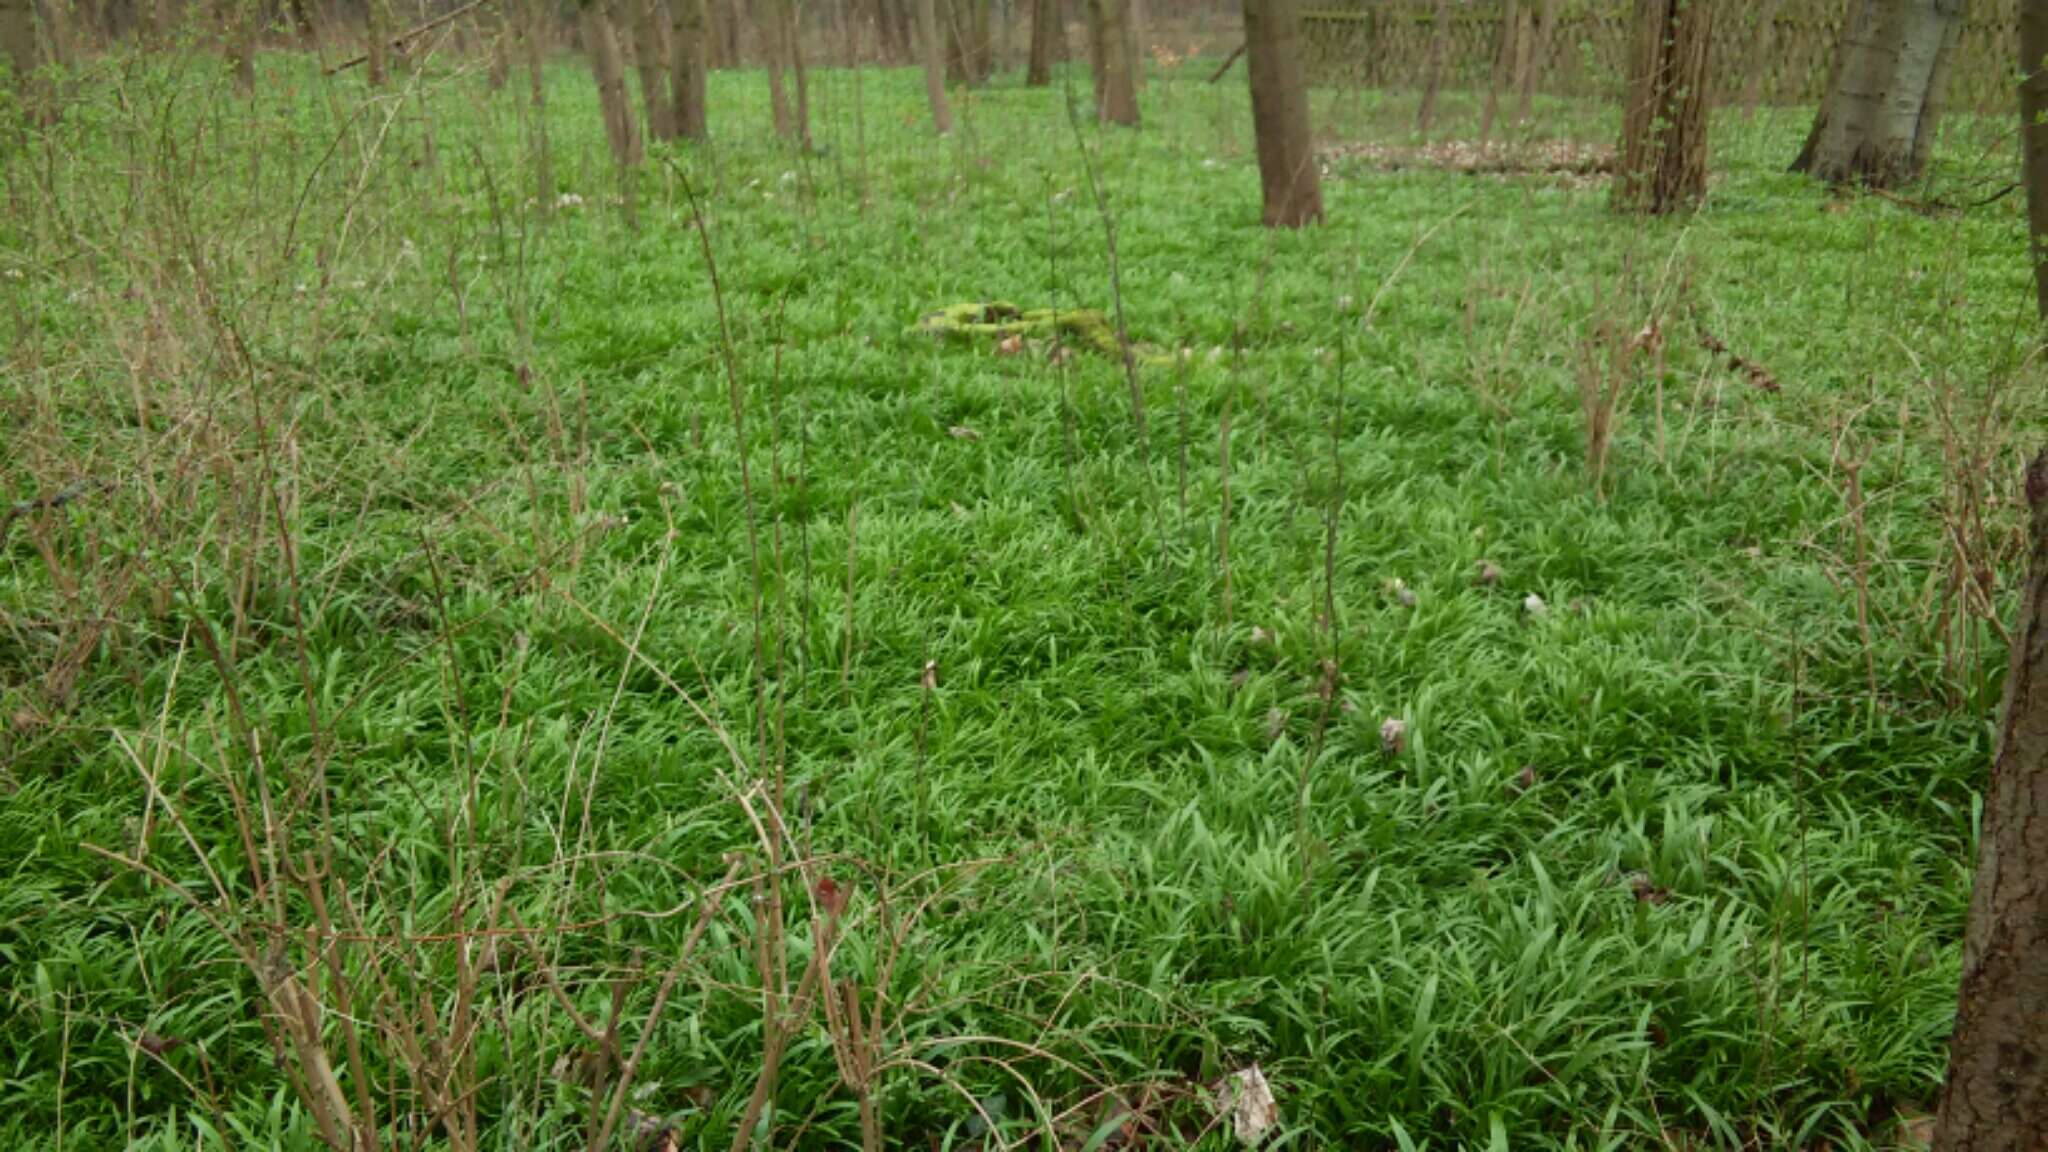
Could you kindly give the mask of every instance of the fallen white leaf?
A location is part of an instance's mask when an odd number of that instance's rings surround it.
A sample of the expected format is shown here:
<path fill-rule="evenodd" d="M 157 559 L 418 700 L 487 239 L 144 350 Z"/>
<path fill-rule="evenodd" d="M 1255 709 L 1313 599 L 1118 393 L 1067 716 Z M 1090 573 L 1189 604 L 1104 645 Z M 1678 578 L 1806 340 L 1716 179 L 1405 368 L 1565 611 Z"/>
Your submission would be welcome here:
<path fill-rule="evenodd" d="M 1221 1083 L 1218 1103 L 1219 1111 L 1229 1116 L 1236 1139 L 1248 1146 L 1258 1146 L 1280 1122 L 1278 1107 L 1270 1087 L 1258 1065 L 1254 1064 L 1231 1074 Z"/>

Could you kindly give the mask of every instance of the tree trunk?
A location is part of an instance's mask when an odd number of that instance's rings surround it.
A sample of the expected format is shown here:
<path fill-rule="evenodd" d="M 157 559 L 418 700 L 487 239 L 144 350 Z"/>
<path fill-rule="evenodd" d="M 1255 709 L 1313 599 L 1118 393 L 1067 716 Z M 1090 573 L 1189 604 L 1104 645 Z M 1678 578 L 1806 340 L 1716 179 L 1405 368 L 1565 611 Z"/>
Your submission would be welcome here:
<path fill-rule="evenodd" d="M 1097 115 L 1100 122 L 1136 126 L 1140 121 L 1133 76 L 1132 40 L 1128 24 L 1128 0 L 1089 0 L 1091 57 L 1093 63 Z"/>
<path fill-rule="evenodd" d="M 1058 45 L 1062 32 L 1058 0 L 1033 0 L 1032 13 L 1032 35 L 1026 81 L 1028 86 L 1037 87 L 1049 86 Z"/>
<path fill-rule="evenodd" d="M 1623 136 L 1612 199 L 1616 210 L 1658 214 L 1675 212 L 1694 206 L 1705 193 L 1711 27 L 1714 0 L 1637 0 L 1625 97 Z"/>
<path fill-rule="evenodd" d="M 47 114 L 38 75 L 40 67 L 37 34 L 37 16 L 34 0 L 0 0 L 0 45 L 6 52 L 21 106 L 33 118 L 39 119 Z"/>
<path fill-rule="evenodd" d="M 366 46 L 367 83 L 373 87 L 382 87 L 387 83 L 389 74 L 388 51 L 389 33 L 385 17 L 384 0 L 365 0 L 365 25 L 368 42 Z"/>
<path fill-rule="evenodd" d="M 2021 609 L 2013 633 L 2000 739 L 1986 788 L 1972 900 L 1965 934 L 1956 1026 L 1950 1044 L 1950 1064 L 1933 1141 L 1935 1152 L 2035 1152 L 2048 1147 L 2048 453 L 2042 454 L 2027 469 L 2026 492 L 2031 511 L 2031 547 Z M 2025 0 L 2021 35 L 2032 77 L 2038 75 L 2040 55 L 2048 46 L 2048 15 L 2041 0 Z"/>
<path fill-rule="evenodd" d="M 2020 49 L 2022 58 L 2020 96 L 2027 209 L 2030 226 L 2030 252 L 2033 262 L 2039 316 L 2048 321 L 2048 0 L 2020 0 Z"/>
<path fill-rule="evenodd" d="M 1147 82 L 1143 0 L 1123 0 L 1125 11 L 1124 22 L 1129 59 L 1131 63 L 1134 90 L 1142 92 Z"/>
<path fill-rule="evenodd" d="M 238 90 L 247 95 L 254 94 L 256 87 L 255 57 L 261 24 L 261 7 L 257 0 L 227 0 L 223 14 L 222 29 L 226 41 L 225 45 Z"/>
<path fill-rule="evenodd" d="M 949 85 L 972 86 L 976 83 L 970 59 L 970 16 L 966 10 L 969 0 L 943 0 L 944 8 L 940 16 L 945 47 L 946 74 Z"/>
<path fill-rule="evenodd" d="M 795 141 L 806 150 L 812 146 L 809 125 L 808 74 L 801 44 L 799 14 L 795 0 L 779 0 L 777 6 L 781 22 L 780 43 L 786 68 L 793 81 L 794 95 Z"/>
<path fill-rule="evenodd" d="M 1243 20 L 1257 154 L 1261 179 L 1264 223 L 1268 226 L 1294 228 L 1323 219 L 1323 208 L 1312 142 L 1297 0 L 1243 0 Z"/>
<path fill-rule="evenodd" d="M 673 125 L 679 137 L 700 141 L 708 138 L 707 77 L 708 16 L 704 0 L 670 0 L 672 5 L 671 82 L 674 102 Z"/>
<path fill-rule="evenodd" d="M 628 13 L 632 23 L 635 63 L 641 81 L 642 99 L 649 133 L 655 140 L 668 140 L 675 135 L 672 112 L 673 105 L 668 86 L 670 48 L 668 43 L 666 21 L 661 19 L 659 0 L 628 0 Z"/>
<path fill-rule="evenodd" d="M 1539 78 L 1548 66 L 1550 51 L 1559 14 L 1559 0 L 1543 0 L 1540 18 L 1535 18 L 1535 29 L 1529 39 L 1521 65 L 1521 77 L 1518 84 L 1517 121 L 1527 123 L 1533 118 L 1533 101 Z"/>
<path fill-rule="evenodd" d="M 916 36 L 923 63 L 928 97 L 936 132 L 943 137 L 952 131 L 952 119 L 946 93 L 943 54 L 936 0 L 916 0 Z"/>
<path fill-rule="evenodd" d="M 1506 0 L 1490 74 L 1480 125 L 1480 138 L 1482 142 L 1490 140 L 1497 117 L 1500 94 L 1515 55 L 1522 0 Z"/>
<path fill-rule="evenodd" d="M 1781 0 L 1763 0 L 1754 32 L 1753 49 L 1746 66 L 1748 76 L 1742 101 L 1745 120 L 1753 118 L 1760 101 L 1773 56 L 1777 32 L 1776 23 Z"/>
<path fill-rule="evenodd" d="M 1524 0 L 1518 7 L 1513 35 L 1513 49 L 1511 63 L 1511 86 L 1517 94 L 1517 124 L 1526 122 L 1533 93 L 1530 87 L 1533 81 L 1534 17 L 1533 0 Z"/>
<path fill-rule="evenodd" d="M 1452 12 L 1452 0 L 1436 0 L 1432 33 L 1423 92 L 1417 116 L 1417 131 L 1420 136 L 1427 137 L 1432 127 L 1449 49 Z"/>
<path fill-rule="evenodd" d="M 762 51 L 765 60 L 770 99 L 773 129 L 777 137 L 786 140 L 795 139 L 795 127 L 786 84 L 786 50 L 782 42 L 785 23 L 782 13 L 789 0 L 763 0 L 756 7 L 759 18 L 757 24 Z"/>
<path fill-rule="evenodd" d="M 618 164 L 625 168 L 636 167 L 643 158 L 642 143 L 633 116 L 625 79 L 623 56 L 606 0 L 584 0 L 581 11 L 584 40 L 599 91 L 600 105 L 610 147 Z"/>
<path fill-rule="evenodd" d="M 544 0 L 515 0 L 521 28 L 521 45 L 529 86 L 529 117 L 534 159 L 537 198 L 544 213 L 551 210 L 555 195 L 550 142 L 547 133 L 544 65 L 546 60 L 551 12 Z"/>
<path fill-rule="evenodd" d="M 1793 169 L 1831 183 L 1856 182 L 1885 189 L 1911 180 L 1924 169 L 1938 126 L 1946 77 L 1961 33 L 1963 0 L 1855 0 L 1844 28 L 1830 87 Z"/>
<path fill-rule="evenodd" d="M 972 83 L 978 86 L 986 85 L 993 76 L 996 66 L 993 9 L 992 0 L 969 0 L 970 11 L 968 53 L 969 70 Z"/>

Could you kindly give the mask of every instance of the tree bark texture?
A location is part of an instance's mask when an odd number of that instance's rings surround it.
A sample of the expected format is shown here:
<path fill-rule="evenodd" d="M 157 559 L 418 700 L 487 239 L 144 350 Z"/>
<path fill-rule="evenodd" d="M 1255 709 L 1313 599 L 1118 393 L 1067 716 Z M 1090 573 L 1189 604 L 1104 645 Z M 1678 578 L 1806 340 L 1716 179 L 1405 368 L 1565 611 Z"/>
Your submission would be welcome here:
<path fill-rule="evenodd" d="M 936 0 L 916 0 L 916 36 L 925 75 L 928 99 L 936 132 L 942 136 L 952 131 L 952 119 L 945 84 L 943 53 Z"/>
<path fill-rule="evenodd" d="M 1044 87 L 1050 85 L 1053 67 L 1056 62 L 1064 29 L 1058 0 L 1033 0 L 1030 55 L 1028 64 L 1026 82 L 1029 87 Z"/>
<path fill-rule="evenodd" d="M 2048 1147 L 2048 453 L 2042 454 L 2027 469 L 2026 491 L 2031 513 L 2031 546 L 2020 614 L 2015 626 L 2003 702 L 2001 735 L 1987 785 L 1972 899 L 1965 933 L 1956 1025 L 1933 1146 L 1936 1152 L 2035 1152 Z M 2025 5 L 2031 36 L 2041 36 L 2042 3 L 2032 0 Z"/>
<path fill-rule="evenodd" d="M 787 73 L 792 81 L 794 97 L 794 141 L 807 150 L 811 145 L 808 76 L 800 35 L 797 0 L 778 0 L 777 6 L 780 23 L 779 44 Z"/>
<path fill-rule="evenodd" d="M 38 76 L 40 64 L 37 34 L 37 16 L 34 0 L 0 0 L 0 47 L 4 47 L 21 104 L 32 116 L 40 115 L 42 102 Z"/>
<path fill-rule="evenodd" d="M 1497 119 L 1501 90 L 1506 83 L 1517 51 L 1518 31 L 1521 25 L 1520 14 L 1523 0 L 1506 0 L 1481 117 L 1480 136 L 1482 142 L 1490 139 Z"/>
<path fill-rule="evenodd" d="M 256 88 L 255 58 L 262 21 L 262 10 L 257 0 L 227 0 L 220 15 L 226 50 L 237 88 L 245 95 L 254 93 Z"/>
<path fill-rule="evenodd" d="M 2021 87 L 2020 96 L 2025 182 L 2030 233 L 2030 252 L 2032 257 L 2039 315 L 2048 321 L 2048 0 L 2022 0 L 2020 14 Z"/>
<path fill-rule="evenodd" d="M 1417 133 L 1426 138 L 1432 127 L 1449 49 L 1453 0 L 1436 0 L 1431 39 L 1423 90 L 1417 116 Z"/>
<path fill-rule="evenodd" d="M 1943 89 L 1961 32 L 1963 0 L 1854 0 L 1844 27 L 1829 90 L 1793 169 L 1832 183 L 1856 182 L 1882 188 L 1897 186 L 1918 176 L 1929 159 L 1943 104 Z"/>
<path fill-rule="evenodd" d="M 784 13 L 788 0 L 760 0 L 755 6 L 758 17 L 759 38 L 765 59 L 773 128 L 777 137 L 788 141 L 796 138 L 796 130 L 786 80 L 787 50 L 783 42 L 785 23 Z"/>
<path fill-rule="evenodd" d="M 367 81 L 371 87 L 381 87 L 387 83 L 389 76 L 388 48 L 389 32 L 383 0 L 365 0 L 365 24 L 368 41 L 366 48 Z"/>
<path fill-rule="evenodd" d="M 1133 72 L 1132 39 L 1128 24 L 1128 0 L 1088 0 L 1091 50 L 1094 74 L 1097 116 L 1100 122 L 1136 126 L 1140 121 Z"/>
<path fill-rule="evenodd" d="M 627 91 L 623 58 L 613 19 L 606 0 L 584 0 L 581 11 L 584 39 L 598 87 L 601 109 L 610 146 L 616 161 L 623 167 L 636 167 L 643 158 L 643 147 Z"/>
<path fill-rule="evenodd" d="M 1257 155 L 1260 168 L 1264 222 L 1267 226 L 1294 228 L 1323 219 L 1323 207 L 1311 133 L 1298 0 L 1243 0 L 1243 19 Z"/>
<path fill-rule="evenodd" d="M 1664 215 L 1693 207 L 1705 194 L 1709 94 L 1708 75 L 1714 0 L 1637 0 L 1630 50 L 1622 142 L 1613 193 L 1614 206 L 1618 210 Z"/>
<path fill-rule="evenodd" d="M 673 102 L 668 88 L 670 48 L 666 23 L 661 17 L 659 0 L 627 0 L 632 23 L 635 64 L 641 83 L 642 100 L 649 134 L 656 140 L 673 139 Z"/>
<path fill-rule="evenodd" d="M 671 84 L 674 103 L 673 124 L 677 135 L 685 139 L 701 141 L 708 138 L 707 86 L 709 22 L 704 0 L 670 0 L 672 21 L 671 52 Z"/>

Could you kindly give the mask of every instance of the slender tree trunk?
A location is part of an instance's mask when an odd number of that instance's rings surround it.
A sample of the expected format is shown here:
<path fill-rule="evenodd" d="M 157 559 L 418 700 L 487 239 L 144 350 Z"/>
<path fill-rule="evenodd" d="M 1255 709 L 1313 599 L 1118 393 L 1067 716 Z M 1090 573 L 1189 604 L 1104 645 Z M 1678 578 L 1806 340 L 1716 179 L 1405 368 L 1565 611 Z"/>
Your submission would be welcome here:
<path fill-rule="evenodd" d="M 2000 740 L 1987 783 L 1972 899 L 1965 933 L 1956 1025 L 1950 1045 L 1950 1063 L 1933 1142 L 1935 1152 L 2035 1152 L 2048 1147 L 2048 454 L 2042 454 L 2027 469 L 2026 492 L 2031 511 L 2031 547 L 2020 613 L 2013 631 Z M 2029 85 L 2038 82 L 2041 54 L 2048 49 L 2048 14 L 2040 0 L 2024 0 L 2021 41 L 2027 50 Z M 2024 101 L 2040 101 L 2038 90 Z"/>
<path fill-rule="evenodd" d="M 547 133 L 544 65 L 548 54 L 550 11 L 544 0 L 514 0 L 521 27 L 521 46 L 529 87 L 529 118 L 533 149 L 537 197 L 543 212 L 550 211 L 555 197 L 550 140 Z"/>
<path fill-rule="evenodd" d="M 1517 96 L 1517 124 L 1526 122 L 1533 93 L 1530 86 L 1533 82 L 1534 17 L 1533 0 L 1523 0 L 1518 6 L 1512 42 L 1513 46 L 1511 62 L 1511 85 Z"/>
<path fill-rule="evenodd" d="M 943 54 L 936 0 L 916 0 L 916 36 L 925 74 L 927 93 L 936 133 L 947 136 L 952 130 L 952 119 L 946 91 Z"/>
<path fill-rule="evenodd" d="M 1436 0 L 1431 39 L 1423 92 L 1417 116 L 1417 133 L 1426 138 L 1431 132 L 1449 49 L 1452 13 L 1452 0 Z"/>
<path fill-rule="evenodd" d="M 37 14 L 34 0 L 0 0 L 0 47 L 4 47 L 22 108 L 38 121 L 47 114 L 39 75 L 40 67 L 37 32 Z"/>
<path fill-rule="evenodd" d="M 365 0 L 366 55 L 367 83 L 373 87 L 382 87 L 387 83 L 389 75 L 388 49 L 389 35 L 384 0 Z"/>
<path fill-rule="evenodd" d="M 968 58 L 966 23 L 963 10 L 966 0 L 942 0 L 943 8 L 940 14 L 945 50 L 946 76 L 948 85 L 969 86 L 973 83 Z"/>
<path fill-rule="evenodd" d="M 1133 74 L 1132 39 L 1128 25 L 1128 0 L 1088 0 L 1090 15 L 1090 35 L 1096 82 L 1096 104 L 1098 118 L 1101 122 L 1137 126 L 1140 121 Z"/>
<path fill-rule="evenodd" d="M 1506 0 L 1481 117 L 1480 140 L 1490 140 L 1497 117 L 1500 95 L 1513 63 L 1523 0 Z"/>
<path fill-rule="evenodd" d="M 2020 0 L 2020 42 L 2022 83 L 2020 89 L 2025 183 L 2030 231 L 2030 245 L 2039 314 L 2048 321 L 2048 0 Z"/>
<path fill-rule="evenodd" d="M 793 81 L 794 95 L 795 139 L 805 150 L 811 147 L 807 69 L 800 37 L 800 13 L 797 5 L 802 0 L 779 0 L 778 6 L 781 23 L 780 41 L 789 75 Z"/>
<path fill-rule="evenodd" d="M 1529 38 L 1520 62 L 1521 75 L 1518 84 L 1517 121 L 1528 124 L 1533 117 L 1533 102 L 1539 79 L 1548 66 L 1551 46 L 1559 14 L 1560 0 L 1543 0 L 1540 17 L 1531 17 L 1535 22 L 1533 33 Z"/>
<path fill-rule="evenodd" d="M 1038 87 L 1049 86 L 1057 48 L 1062 31 L 1058 0 L 1033 0 L 1030 54 L 1026 80 L 1027 86 Z"/>
<path fill-rule="evenodd" d="M 237 88 L 245 95 L 254 94 L 256 87 L 255 57 L 261 24 L 261 7 L 258 0 L 228 0 L 223 8 L 221 25 L 227 54 L 234 75 Z"/>
<path fill-rule="evenodd" d="M 675 135 L 672 112 L 673 104 L 668 87 L 670 48 L 668 41 L 666 21 L 661 18 L 660 0 L 628 0 L 627 11 L 633 27 L 633 43 L 636 69 L 640 78 L 643 104 L 649 133 L 655 140 L 668 140 Z"/>
<path fill-rule="evenodd" d="M 969 0 L 970 13 L 968 62 L 972 82 L 978 86 L 987 85 L 996 70 L 993 0 Z"/>
<path fill-rule="evenodd" d="M 625 77 L 624 61 L 607 0 L 584 0 L 581 11 L 584 40 L 598 88 L 601 108 L 609 144 L 615 159 L 621 167 L 630 169 L 639 165 L 643 158 L 642 142 L 633 115 Z"/>
<path fill-rule="evenodd" d="M 1243 0 L 1242 8 L 1251 99 L 1262 190 L 1264 223 L 1268 226 L 1294 228 L 1323 219 L 1323 208 L 1312 142 L 1297 0 Z"/>
<path fill-rule="evenodd" d="M 707 71 L 708 14 L 703 0 L 670 0 L 672 11 L 671 63 L 672 67 L 673 125 L 681 138 L 700 141 L 708 138 Z"/>
<path fill-rule="evenodd" d="M 1760 102 L 1773 59 L 1777 30 L 1777 18 L 1782 0 L 1763 0 L 1758 14 L 1751 52 L 1746 65 L 1748 75 L 1742 100 L 1744 119 L 1753 118 Z"/>
<path fill-rule="evenodd" d="M 1705 194 L 1711 28 L 1714 0 L 1637 0 L 1632 34 L 1621 151 L 1613 193 L 1614 207 L 1620 210 L 1662 215 L 1690 208 Z"/>
<path fill-rule="evenodd" d="M 774 133 L 781 139 L 790 140 L 797 138 L 786 82 L 787 49 L 782 41 L 785 27 L 784 10 L 789 0 L 762 0 L 757 5 L 759 38 L 765 59 Z"/>
<path fill-rule="evenodd" d="M 516 19 L 508 9 L 503 14 L 500 25 L 495 35 L 491 37 L 489 48 L 490 55 L 487 76 L 487 88 L 493 93 L 502 91 L 509 79 L 511 67 L 511 55 L 517 36 Z"/>
<path fill-rule="evenodd" d="M 1793 169 L 1832 183 L 1858 182 L 1877 187 L 1893 187 L 1917 177 L 1930 154 L 1943 103 L 1942 91 L 1961 32 L 1963 0 L 1855 0 L 1844 28 L 1830 87 Z"/>

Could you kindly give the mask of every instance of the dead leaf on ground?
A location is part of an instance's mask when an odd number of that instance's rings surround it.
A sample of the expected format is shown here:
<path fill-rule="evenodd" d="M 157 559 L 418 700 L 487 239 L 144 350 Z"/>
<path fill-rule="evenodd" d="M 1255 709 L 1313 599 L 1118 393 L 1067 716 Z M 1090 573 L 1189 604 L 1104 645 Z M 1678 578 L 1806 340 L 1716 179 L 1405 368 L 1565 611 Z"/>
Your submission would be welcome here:
<path fill-rule="evenodd" d="M 1246 1146 L 1257 1147 L 1280 1123 L 1279 1111 L 1272 1091 L 1259 1066 L 1255 1064 L 1228 1075 L 1218 1087 L 1218 1113 L 1230 1119 L 1234 1136 Z"/>
<path fill-rule="evenodd" d="M 1397 718 L 1386 718 L 1380 727 L 1379 735 L 1383 754 L 1390 756 L 1398 756 L 1405 748 L 1407 726 L 1404 720 Z"/>
<path fill-rule="evenodd" d="M 948 434 L 956 440 L 971 441 L 977 441 L 981 438 L 979 432 L 972 428 L 961 425 L 955 425 L 948 428 Z"/>

